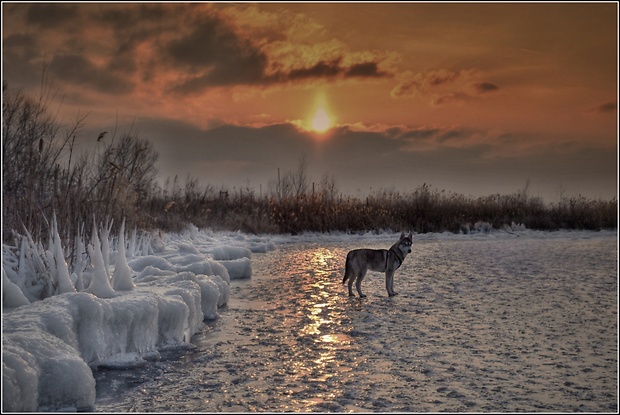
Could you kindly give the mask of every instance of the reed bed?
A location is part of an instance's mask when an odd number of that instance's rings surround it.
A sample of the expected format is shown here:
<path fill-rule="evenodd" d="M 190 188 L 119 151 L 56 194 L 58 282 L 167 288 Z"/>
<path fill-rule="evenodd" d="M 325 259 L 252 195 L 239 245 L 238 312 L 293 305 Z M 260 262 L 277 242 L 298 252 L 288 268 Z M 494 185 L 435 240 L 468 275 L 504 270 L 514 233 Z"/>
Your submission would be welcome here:
<path fill-rule="evenodd" d="M 434 232 L 469 232 L 477 229 L 521 226 L 537 230 L 582 229 L 592 230 L 617 229 L 617 200 L 592 200 L 580 196 L 563 198 L 559 202 L 547 204 L 541 198 L 528 196 L 527 187 L 511 194 L 475 197 L 438 190 L 426 184 L 412 191 L 379 190 L 362 199 L 339 193 L 334 177 L 325 176 L 315 185 L 306 174 L 306 164 L 302 157 L 296 171 L 277 174 L 265 193 L 246 188 L 224 189 L 200 185 L 197 179 L 186 178 L 182 183 L 177 176 L 161 185 L 156 181 L 158 156 L 152 144 L 131 131 L 120 134 L 104 132 L 93 138 L 96 142 L 91 152 L 78 155 L 74 152 L 76 138 L 82 133 L 84 119 L 79 119 L 70 127 L 62 128 L 48 110 L 50 91 L 42 87 L 41 97 L 33 98 L 16 89 L 9 88 L 5 83 L 3 87 L 3 157 L 2 214 L 3 242 L 7 242 L 17 233 L 28 233 L 34 240 L 43 241 L 50 237 L 51 220 L 54 216 L 65 246 L 75 246 L 75 241 L 83 237 L 93 220 L 110 224 L 110 232 L 117 233 L 121 223 L 125 220 L 127 229 L 180 231 L 191 224 L 198 227 L 254 233 L 347 232 L 411 230 L 419 233 Z"/>
<path fill-rule="evenodd" d="M 438 232 L 468 233 L 483 227 L 495 229 L 521 227 L 537 230 L 557 230 L 561 229 L 590 230 L 617 229 L 617 203 L 615 199 L 609 201 L 588 199 L 580 196 L 567 198 L 557 203 L 545 204 L 541 198 L 529 197 L 521 192 L 505 195 L 494 195 L 476 198 L 433 189 L 428 185 L 423 185 L 414 191 L 405 193 L 390 191 L 382 191 L 363 199 L 340 195 L 336 198 L 326 198 L 321 195 L 305 194 L 296 197 L 278 198 L 272 195 L 259 197 L 249 190 L 227 196 L 207 195 L 200 199 L 184 199 L 178 203 L 174 203 L 164 215 L 157 215 L 154 208 L 151 212 L 157 217 L 157 227 L 164 228 L 172 225 L 176 229 L 182 228 L 188 221 L 201 228 L 210 228 L 220 230 L 239 230 L 251 233 L 288 233 L 341 231 L 346 232 L 357 232 L 391 230 L 409 230 L 419 233 Z"/>

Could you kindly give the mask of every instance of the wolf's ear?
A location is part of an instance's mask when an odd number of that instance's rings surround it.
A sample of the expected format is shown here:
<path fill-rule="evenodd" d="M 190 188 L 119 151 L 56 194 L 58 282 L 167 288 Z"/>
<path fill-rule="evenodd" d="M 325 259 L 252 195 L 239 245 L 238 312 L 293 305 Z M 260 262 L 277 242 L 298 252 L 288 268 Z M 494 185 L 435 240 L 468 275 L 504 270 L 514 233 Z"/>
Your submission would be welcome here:
<path fill-rule="evenodd" d="M 409 233 L 409 236 L 407 236 L 411 239 L 413 239 L 413 234 L 411 230 Z"/>
<path fill-rule="evenodd" d="M 404 239 L 405 238 L 405 234 L 404 231 L 402 231 L 400 237 L 400 239 Z"/>

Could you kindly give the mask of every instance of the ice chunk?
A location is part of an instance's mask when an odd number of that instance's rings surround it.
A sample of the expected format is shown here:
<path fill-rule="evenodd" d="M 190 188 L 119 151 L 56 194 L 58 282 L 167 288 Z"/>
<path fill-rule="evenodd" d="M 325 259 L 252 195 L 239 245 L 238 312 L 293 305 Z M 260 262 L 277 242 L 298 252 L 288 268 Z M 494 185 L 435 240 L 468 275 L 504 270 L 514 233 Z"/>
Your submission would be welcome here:
<path fill-rule="evenodd" d="M 3 334 L 3 411 L 24 411 L 31 412 L 70 406 L 77 410 L 93 408 L 95 400 L 95 382 L 91 369 L 84 361 L 76 350 L 58 338 L 42 330 L 22 330 Z"/>
<path fill-rule="evenodd" d="M 2 268 L 2 278 L 3 282 L 2 289 L 2 302 L 3 308 L 14 308 L 19 306 L 24 305 L 30 304 L 30 302 L 23 293 L 18 286 L 9 279 L 3 267 Z"/>
<path fill-rule="evenodd" d="M 252 253 L 250 249 L 244 247 L 236 246 L 218 246 L 213 248 L 211 252 L 213 259 L 218 260 L 232 260 L 244 257 L 250 259 Z"/>
<path fill-rule="evenodd" d="M 227 270 L 229 276 L 231 280 L 236 279 L 241 279 L 250 278 L 252 274 L 251 261 L 247 258 L 240 258 L 232 260 L 227 260 L 219 261 Z"/>

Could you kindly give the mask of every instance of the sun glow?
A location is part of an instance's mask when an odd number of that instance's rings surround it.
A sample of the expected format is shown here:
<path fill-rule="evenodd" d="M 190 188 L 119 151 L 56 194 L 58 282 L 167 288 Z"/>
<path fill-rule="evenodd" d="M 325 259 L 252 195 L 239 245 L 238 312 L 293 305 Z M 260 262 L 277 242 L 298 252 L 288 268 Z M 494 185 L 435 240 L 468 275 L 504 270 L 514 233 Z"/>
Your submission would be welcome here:
<path fill-rule="evenodd" d="M 326 111 L 323 107 L 319 107 L 316 111 L 311 121 L 311 127 L 314 131 L 319 132 L 324 132 L 330 128 L 331 124 L 331 120 Z"/>

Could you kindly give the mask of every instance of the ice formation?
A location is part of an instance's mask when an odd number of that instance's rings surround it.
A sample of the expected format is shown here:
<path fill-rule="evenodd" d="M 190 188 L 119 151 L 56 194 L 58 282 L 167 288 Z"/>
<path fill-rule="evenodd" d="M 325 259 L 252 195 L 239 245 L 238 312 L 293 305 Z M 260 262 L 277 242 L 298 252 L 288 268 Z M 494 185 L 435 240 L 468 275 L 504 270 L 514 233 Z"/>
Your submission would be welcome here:
<path fill-rule="evenodd" d="M 3 246 L 2 274 L 3 278 L 3 411 L 89 410 L 95 403 L 95 384 L 92 369 L 98 367 L 129 367 L 146 363 L 145 359 L 156 358 L 162 350 L 188 346 L 192 336 L 203 327 L 205 320 L 218 318 L 218 309 L 230 300 L 230 278 L 249 278 L 251 274 L 250 254 L 274 249 L 273 243 L 247 239 L 242 233 L 220 234 L 194 229 L 179 235 L 138 236 L 134 229 L 126 245 L 123 225 L 115 250 L 107 226 L 102 232 L 93 231 L 87 259 L 78 253 L 73 271 L 70 275 L 57 231 L 50 240 L 46 250 L 28 235 L 13 247 Z M 83 242 L 78 238 L 77 253 L 84 252 Z"/>

